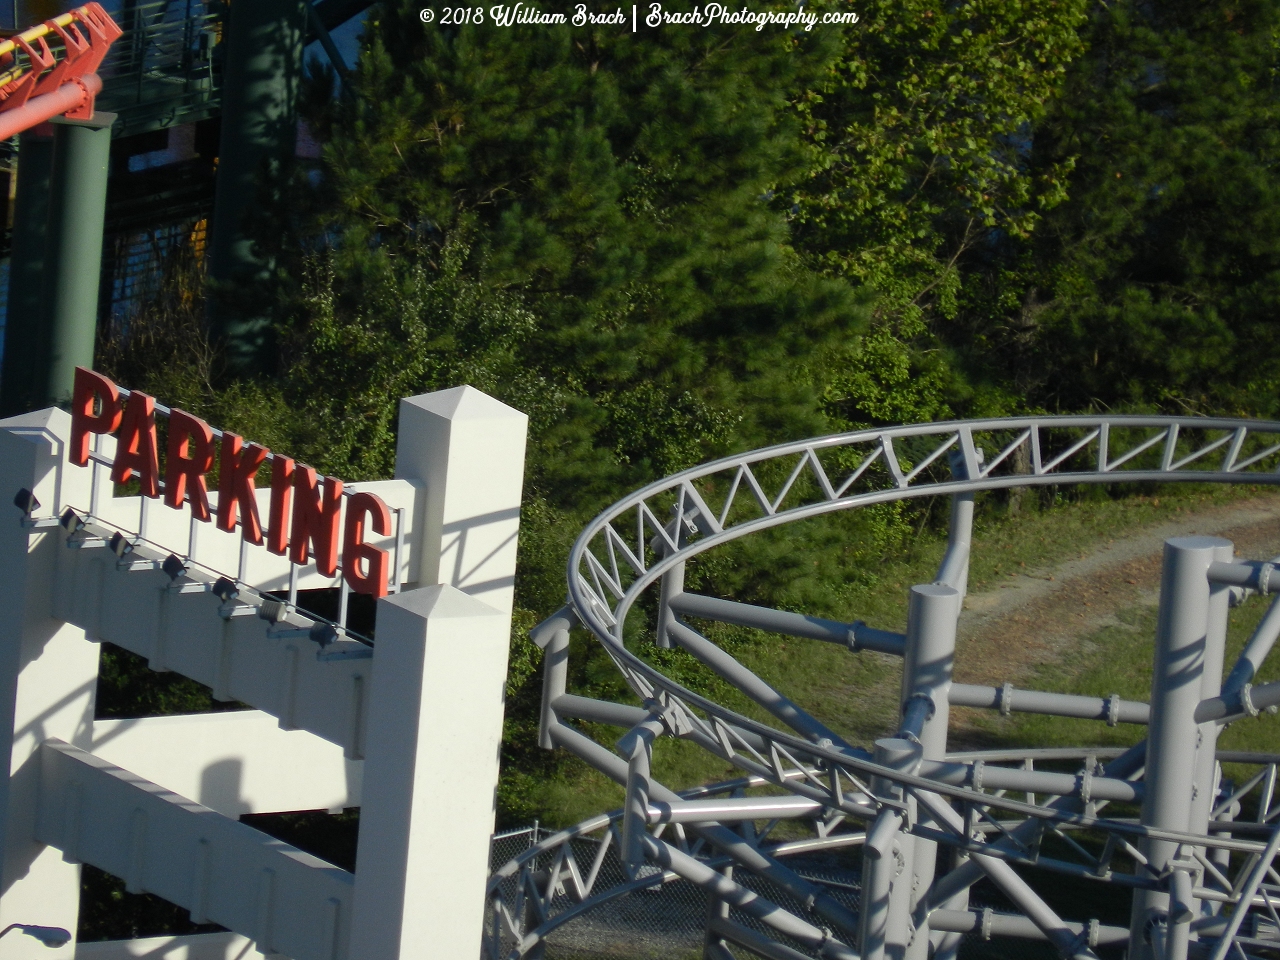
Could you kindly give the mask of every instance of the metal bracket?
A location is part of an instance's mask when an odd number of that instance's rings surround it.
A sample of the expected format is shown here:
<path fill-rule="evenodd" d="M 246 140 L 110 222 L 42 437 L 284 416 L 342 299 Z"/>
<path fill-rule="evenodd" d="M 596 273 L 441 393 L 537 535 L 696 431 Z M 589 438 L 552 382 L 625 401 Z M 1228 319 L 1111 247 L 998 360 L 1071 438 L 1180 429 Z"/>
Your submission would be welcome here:
<path fill-rule="evenodd" d="M 1005 682 L 1001 689 L 1000 704 L 999 709 L 1002 716 L 1009 717 L 1012 711 L 1012 704 L 1014 689 L 1012 682 Z"/>
<path fill-rule="evenodd" d="M 283 627 L 268 627 L 267 634 L 268 639 L 309 639 L 319 644 L 323 653 L 325 647 L 339 639 L 338 629 L 331 624 L 321 621 L 316 621 L 308 627 L 287 626 Z"/>
<path fill-rule="evenodd" d="M 228 620 L 236 618 L 256 615 L 258 611 L 257 606 L 232 602 L 226 602 L 218 606 L 218 613 L 224 620 Z"/>
<path fill-rule="evenodd" d="M 360 644 L 353 647 L 345 647 L 340 650 L 327 650 L 321 649 L 316 652 L 316 661 L 325 662 L 372 659 L 374 652 L 373 648 Z"/>
<path fill-rule="evenodd" d="M 161 562 L 156 560 L 141 558 L 136 559 L 123 559 L 117 560 L 116 565 L 117 569 L 126 571 L 149 570 L 161 569 Z"/>
<path fill-rule="evenodd" d="M 693 728 L 684 710 L 677 704 L 671 701 L 669 694 L 665 691 L 660 691 L 656 701 L 651 701 L 647 704 L 670 736 L 678 738 L 692 732 Z M 659 708 L 654 711 L 653 706 Z"/>
<path fill-rule="evenodd" d="M 1106 722 L 1109 727 L 1114 727 L 1118 725 L 1121 702 L 1121 696 L 1117 693 L 1113 693 L 1107 700 L 1107 710 L 1108 710 Z"/>

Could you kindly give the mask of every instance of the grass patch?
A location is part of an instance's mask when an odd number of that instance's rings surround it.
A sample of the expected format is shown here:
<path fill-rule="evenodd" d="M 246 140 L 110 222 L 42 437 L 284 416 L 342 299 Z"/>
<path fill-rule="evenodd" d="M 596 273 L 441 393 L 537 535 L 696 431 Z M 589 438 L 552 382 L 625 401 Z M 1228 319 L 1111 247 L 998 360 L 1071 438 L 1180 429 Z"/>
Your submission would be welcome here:
<path fill-rule="evenodd" d="M 1145 606 L 1128 608 L 1118 612 L 1119 625 L 1104 628 L 1086 637 L 1058 663 L 1041 668 L 1037 675 L 1037 689 L 1101 696 L 1117 693 L 1125 699 L 1149 701 L 1151 693 L 1151 677 L 1157 609 Z M 993 739 L 1008 745 L 1067 746 L 1073 745 L 1128 746 L 1143 739 L 1146 727 L 1122 724 L 1112 728 L 1096 721 L 1023 714 L 1006 717 L 985 713 L 975 722 L 989 732 Z M 1265 712 L 1258 717 L 1242 719 L 1228 726 L 1219 737 L 1220 749 L 1271 752 L 1280 751 L 1280 718 Z M 1252 596 L 1230 613 L 1223 673 L 1225 677 L 1270 604 L 1270 598 Z M 1255 683 L 1280 679 L 1280 664 L 1273 658 L 1265 661 Z"/>

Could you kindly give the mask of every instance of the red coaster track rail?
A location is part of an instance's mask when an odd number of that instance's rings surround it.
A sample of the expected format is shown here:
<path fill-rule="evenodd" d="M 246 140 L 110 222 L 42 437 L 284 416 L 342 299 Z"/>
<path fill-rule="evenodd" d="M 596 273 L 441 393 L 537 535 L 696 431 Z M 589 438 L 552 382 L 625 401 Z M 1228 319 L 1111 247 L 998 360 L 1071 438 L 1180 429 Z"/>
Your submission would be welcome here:
<path fill-rule="evenodd" d="M 96 72 L 112 42 L 122 34 L 121 29 L 97 2 L 91 2 L 0 42 L 0 140 L 6 139 L 60 115 L 75 119 L 87 119 L 93 116 L 95 95 L 101 91 L 102 83 Z M 51 49 L 49 39 L 55 38 L 55 47 Z"/>

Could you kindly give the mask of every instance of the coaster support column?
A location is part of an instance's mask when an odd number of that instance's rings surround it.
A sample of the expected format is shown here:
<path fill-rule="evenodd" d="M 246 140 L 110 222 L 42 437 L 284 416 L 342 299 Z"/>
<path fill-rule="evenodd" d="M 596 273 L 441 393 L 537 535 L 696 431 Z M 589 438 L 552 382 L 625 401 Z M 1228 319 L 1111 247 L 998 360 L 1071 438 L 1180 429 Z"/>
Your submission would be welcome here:
<path fill-rule="evenodd" d="M 1207 574 L 1211 562 L 1232 556 L 1232 543 L 1221 538 L 1193 536 L 1169 539 L 1165 544 L 1154 658 L 1144 797 L 1140 822 L 1145 826 L 1180 831 L 1190 830 L 1199 732 L 1194 716 L 1204 681 L 1211 636 L 1226 629 L 1209 618 L 1225 617 L 1226 603 L 1213 598 Z M 1185 960 L 1186 937 L 1167 936 L 1171 899 L 1165 891 L 1135 890 L 1131 918 L 1129 960 Z M 1147 838 L 1139 845 L 1152 875 L 1169 882 L 1181 863 L 1176 842 Z M 1159 949 L 1162 940 L 1182 950 L 1168 953 Z"/>
<path fill-rule="evenodd" d="M 943 760 L 946 754 L 949 713 L 948 691 L 951 685 L 957 623 L 961 593 L 951 585 L 929 584 L 913 586 L 910 595 L 902 684 L 903 736 L 918 738 L 924 760 Z M 915 836 L 911 865 L 908 916 L 913 915 L 920 900 L 926 895 L 933 881 L 936 867 L 937 843 Z M 908 932 L 906 956 L 909 960 L 927 960 L 929 946 L 928 925 Z"/>
<path fill-rule="evenodd" d="M 53 162 L 53 137 L 49 124 L 20 134 L 8 296 L 4 337 L 3 367 L 0 373 L 0 416 L 10 416 L 38 408 L 45 392 L 40 343 L 46 320 L 42 298 L 48 227 L 50 180 Z"/>
<path fill-rule="evenodd" d="M 76 366 L 93 367 L 98 310 L 111 132 L 116 115 L 99 111 L 89 120 L 57 118 L 50 122 L 55 130 L 44 293 L 48 311 L 47 384 L 38 406 L 69 404 Z"/>
<path fill-rule="evenodd" d="M 274 183 L 264 183 L 262 177 L 275 182 L 296 143 L 296 99 L 301 70 L 307 0 L 253 0 L 234 4 L 228 17 L 219 164 L 210 239 L 210 273 L 213 280 L 239 288 L 264 281 L 269 276 L 270 262 L 255 246 L 246 224 L 258 205 L 261 191 L 275 189 Z M 227 366 L 233 375 L 251 375 L 268 371 L 271 365 L 270 318 L 241 304 L 215 303 L 212 307 L 213 329 L 225 345 Z"/>

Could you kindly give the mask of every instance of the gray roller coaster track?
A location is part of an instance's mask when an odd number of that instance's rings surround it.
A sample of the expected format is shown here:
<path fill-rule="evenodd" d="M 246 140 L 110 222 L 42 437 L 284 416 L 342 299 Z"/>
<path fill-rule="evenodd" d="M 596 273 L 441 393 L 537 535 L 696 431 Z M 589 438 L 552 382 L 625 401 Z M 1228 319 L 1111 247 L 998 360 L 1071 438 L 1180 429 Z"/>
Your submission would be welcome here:
<path fill-rule="evenodd" d="M 1252 683 L 1280 631 L 1280 603 L 1273 604 L 1230 672 L 1222 667 L 1229 608 L 1246 594 L 1280 592 L 1271 562 L 1237 560 L 1228 540 L 1191 536 L 1166 542 L 1150 702 L 952 683 L 956 623 L 966 586 L 975 493 L 1025 486 L 1172 482 L 1280 484 L 1280 422 L 1133 416 L 1074 416 L 982 420 L 875 429 L 785 444 L 723 459 L 659 481 L 611 506 L 583 531 L 570 553 L 567 605 L 531 632 L 545 652 L 540 744 L 568 750 L 625 787 L 624 807 L 547 838 L 491 875 L 487 957 L 541 957 L 553 933 L 627 894 L 681 880 L 703 891 L 708 903 L 701 955 L 719 960 L 736 956 L 954 960 L 963 936 L 1047 941 L 1063 957 L 1087 958 L 1125 949 L 1132 960 L 1280 955 L 1280 875 L 1272 864 L 1280 844 L 1280 807 L 1271 808 L 1280 755 L 1221 752 L 1216 741 L 1223 724 L 1277 709 L 1280 683 Z M 685 592 L 684 567 L 691 558 L 772 527 L 857 507 L 942 494 L 952 498 L 948 546 L 934 582 L 910 588 L 906 634 Z M 698 631 L 711 620 L 902 657 L 899 726 L 869 748 L 851 744 Z M 1093 747 L 953 753 L 946 748 L 950 705 L 1147 726 L 1147 738 L 1125 751 Z M 1129 925 L 1061 917 L 1024 875 L 1055 875 L 1123 887 L 1134 902 Z M 776 719 L 778 726 L 758 721 L 683 687 L 629 649 L 645 642 L 682 648 Z M 676 794 L 650 775 L 653 743 L 662 736 L 686 739 L 742 770 L 744 779 Z M 566 692 L 570 629 L 584 626 L 604 648 L 642 707 L 589 699 Z M 862 852 L 858 889 L 808 876 L 793 858 L 849 848 Z M 603 747 L 570 724 L 575 719 L 625 730 L 615 749 Z M 970 906 L 970 887 L 989 879 L 1012 909 Z M 808 826 L 808 840 L 766 841 L 783 820 Z M 1238 786 L 1223 776 L 1223 763 L 1246 772 Z"/>

